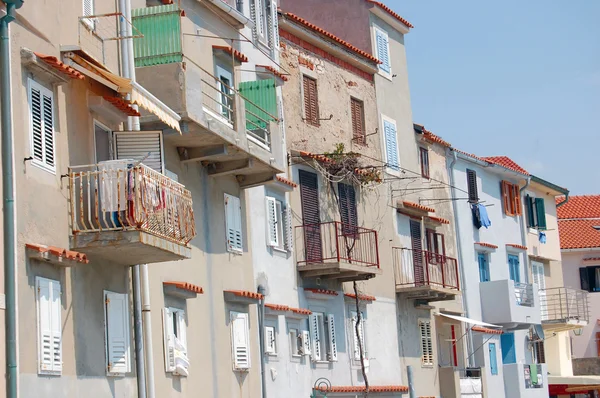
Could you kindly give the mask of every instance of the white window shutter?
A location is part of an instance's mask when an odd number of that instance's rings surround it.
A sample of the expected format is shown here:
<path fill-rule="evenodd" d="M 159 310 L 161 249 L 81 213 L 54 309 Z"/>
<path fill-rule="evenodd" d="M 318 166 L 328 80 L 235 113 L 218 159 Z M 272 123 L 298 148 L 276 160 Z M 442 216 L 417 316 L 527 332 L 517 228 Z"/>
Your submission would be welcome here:
<path fill-rule="evenodd" d="M 187 355 L 187 326 L 185 320 L 185 313 L 182 311 L 177 311 L 177 312 L 178 334 L 179 332 L 178 340 L 185 350 Z"/>
<path fill-rule="evenodd" d="M 33 162 L 50 171 L 55 171 L 55 139 L 53 109 L 53 92 L 49 90 L 30 79 L 29 84 L 30 127 L 30 140 Z"/>
<path fill-rule="evenodd" d="M 275 354 L 276 352 L 276 339 L 275 328 L 271 326 L 266 326 L 265 329 L 265 353 L 270 354 Z"/>
<path fill-rule="evenodd" d="M 290 253 L 293 249 L 293 234 L 292 213 L 291 208 L 289 205 L 284 208 L 283 214 L 284 222 L 283 229 L 285 237 L 284 245 L 285 243 L 285 249 Z"/>
<path fill-rule="evenodd" d="M 360 345 L 362 348 L 363 358 L 367 357 L 366 345 L 365 336 L 365 320 L 363 312 L 361 315 L 359 330 L 359 335 L 356 334 L 356 324 L 358 320 L 357 312 L 353 311 L 351 312 L 352 320 L 351 324 L 352 326 L 352 332 L 354 347 L 354 359 L 360 361 L 361 358 L 360 353 Z"/>
<path fill-rule="evenodd" d="M 301 339 L 302 343 L 302 353 L 305 355 L 311 355 L 311 342 L 310 335 L 308 331 L 302 331 Z"/>
<path fill-rule="evenodd" d="M 226 229 L 227 249 L 229 252 L 242 253 L 243 251 L 242 224 L 241 213 L 241 204 L 239 198 L 231 195 L 225 194 Z"/>
<path fill-rule="evenodd" d="M 264 2 L 268 0 L 255 0 L 256 6 L 256 13 L 257 19 L 256 23 L 258 35 L 263 41 L 265 37 L 265 13 L 266 11 Z"/>
<path fill-rule="evenodd" d="M 162 131 L 146 131 L 144 132 L 114 132 L 114 151 L 116 159 L 132 159 L 138 162 L 143 159 L 142 163 L 160 173 L 164 172 L 164 157 Z"/>
<path fill-rule="evenodd" d="M 165 371 L 167 372 L 171 372 L 175 371 L 175 361 L 174 346 L 175 344 L 174 339 L 175 339 L 173 327 L 173 313 L 167 308 L 163 308 L 163 325 L 164 343 Z"/>
<path fill-rule="evenodd" d="M 250 357 L 249 334 L 248 313 L 230 312 L 231 326 L 232 349 L 234 369 L 250 369 Z"/>
<path fill-rule="evenodd" d="M 387 158 L 387 166 L 392 169 L 397 171 L 399 168 L 398 154 L 397 137 L 396 127 L 394 123 L 384 120 L 384 129 L 385 143 Z"/>
<path fill-rule="evenodd" d="M 279 240 L 277 223 L 281 221 L 278 219 L 277 204 L 276 199 L 272 197 L 266 197 L 267 233 L 267 245 L 275 247 L 279 246 Z"/>
<path fill-rule="evenodd" d="M 351 334 L 353 338 L 354 360 L 360 360 L 360 350 L 359 346 L 360 342 L 359 337 L 356 332 L 356 324 L 358 320 L 357 313 L 358 312 L 352 311 L 351 314 L 352 319 L 351 320 Z"/>
<path fill-rule="evenodd" d="M 40 277 L 36 277 L 37 303 L 38 317 L 38 372 L 41 374 L 61 374 L 62 370 L 62 352 L 61 293 L 60 282 Z"/>
<path fill-rule="evenodd" d="M 433 351 L 431 333 L 431 325 L 429 321 L 425 321 L 421 320 L 419 323 L 421 341 L 422 355 L 422 363 L 426 365 L 433 365 Z"/>
<path fill-rule="evenodd" d="M 382 62 L 379 65 L 380 70 L 384 71 L 384 72 L 389 74 L 391 71 L 390 59 L 389 54 L 389 39 L 387 33 L 379 29 L 376 29 L 376 38 L 377 54 L 377 58 Z"/>
<path fill-rule="evenodd" d="M 312 352 L 311 351 L 313 361 L 321 361 L 321 353 L 322 347 L 321 343 L 320 328 L 321 330 L 320 324 L 323 320 L 319 314 L 311 314 L 309 318 L 309 325 L 311 338 Z"/>
<path fill-rule="evenodd" d="M 280 41 L 279 30 L 278 19 L 277 4 L 272 0 L 271 1 L 272 24 L 273 49 L 275 50 L 279 50 L 280 48 Z"/>
<path fill-rule="evenodd" d="M 335 322 L 333 314 L 328 314 L 326 318 L 327 318 L 327 332 L 329 340 L 329 344 L 328 361 L 337 361 L 337 346 L 335 330 Z"/>
<path fill-rule="evenodd" d="M 83 0 L 83 16 L 89 16 L 94 15 L 94 0 Z"/>
<path fill-rule="evenodd" d="M 257 33 L 258 28 L 257 17 L 256 0 L 250 0 L 250 17 L 253 22 L 254 22 L 254 26 L 252 29 L 253 37 L 254 41 L 257 41 L 258 37 L 258 31 Z"/>
<path fill-rule="evenodd" d="M 128 295 L 110 292 L 105 292 L 106 324 L 107 365 L 107 372 L 109 375 L 114 374 L 122 374 L 130 372 L 130 364 L 129 343 L 130 337 L 128 305 Z"/>

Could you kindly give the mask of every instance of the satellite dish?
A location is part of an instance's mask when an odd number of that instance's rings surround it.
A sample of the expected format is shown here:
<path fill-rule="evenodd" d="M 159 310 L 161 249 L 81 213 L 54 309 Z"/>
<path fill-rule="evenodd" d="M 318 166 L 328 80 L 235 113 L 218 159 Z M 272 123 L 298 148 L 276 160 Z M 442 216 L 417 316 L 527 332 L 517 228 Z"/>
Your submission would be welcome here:
<path fill-rule="evenodd" d="M 529 337 L 531 342 L 544 341 L 545 337 L 544 331 L 541 325 L 537 324 L 531 326 L 529 332 Z"/>

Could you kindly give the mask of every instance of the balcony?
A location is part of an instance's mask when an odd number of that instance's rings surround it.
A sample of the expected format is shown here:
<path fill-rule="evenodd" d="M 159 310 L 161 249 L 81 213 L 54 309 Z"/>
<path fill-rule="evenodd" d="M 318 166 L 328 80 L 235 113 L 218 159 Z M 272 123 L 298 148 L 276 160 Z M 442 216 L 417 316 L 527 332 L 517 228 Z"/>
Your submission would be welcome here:
<path fill-rule="evenodd" d="M 501 325 L 507 330 L 527 329 L 531 324 L 541 324 L 541 316 L 539 298 L 535 285 L 515 282 L 512 280 L 508 279 L 488 282 L 483 282 L 479 284 L 483 321 L 489 323 Z"/>
<path fill-rule="evenodd" d="M 514 363 L 512 364 L 504 364 L 502 369 L 505 389 L 505 397 L 540 398 L 548 398 L 548 370 L 546 364 L 530 364 Z"/>
<path fill-rule="evenodd" d="M 155 96 L 181 116 L 182 135 L 176 134 L 165 135 L 165 141 L 178 148 L 181 161 L 185 163 L 200 162 L 207 167 L 209 175 L 216 177 L 226 175 L 235 176 L 243 189 L 272 182 L 275 175 L 285 170 L 285 159 L 279 124 L 275 80 L 270 80 L 271 84 L 259 84 L 263 81 L 237 83 L 237 67 L 248 59 L 221 41 L 197 37 L 196 25 L 189 19 L 183 16 L 177 5 L 133 9 L 133 24 L 145 37 L 134 41 L 134 47 L 137 81 Z M 140 121 L 146 129 L 160 129 L 164 127 L 156 117 L 143 115 Z M 268 107 L 259 99 L 268 97 L 268 103 L 276 106 Z M 209 50 L 211 44 L 221 44 Z M 251 90 L 247 90 L 252 83 L 256 83 Z M 262 95 L 254 95 L 257 89 Z"/>
<path fill-rule="evenodd" d="M 429 302 L 451 300 L 460 293 L 458 266 L 457 259 L 440 254 L 424 251 L 394 247 L 393 252 L 396 292 L 404 294 L 410 299 L 423 300 Z"/>
<path fill-rule="evenodd" d="M 191 193 L 180 184 L 142 164 L 132 165 L 125 161 L 111 161 L 98 164 L 71 167 L 68 174 L 69 184 L 70 219 L 72 232 L 70 249 L 85 253 L 91 259 L 104 260 L 126 266 L 144 263 L 153 263 L 191 258 L 189 243 L 196 235 Z"/>
<path fill-rule="evenodd" d="M 562 287 L 545 289 L 539 291 L 542 325 L 545 330 L 555 332 L 577 329 L 581 328 L 587 325 L 589 321 L 589 313 L 588 292 L 582 290 Z"/>
<path fill-rule="evenodd" d="M 379 259 L 377 233 L 376 231 L 338 222 L 328 222 L 316 224 L 297 226 L 295 230 L 295 240 L 297 267 L 304 277 L 316 277 L 336 279 L 342 282 L 360 280 L 367 280 L 381 274 Z"/>

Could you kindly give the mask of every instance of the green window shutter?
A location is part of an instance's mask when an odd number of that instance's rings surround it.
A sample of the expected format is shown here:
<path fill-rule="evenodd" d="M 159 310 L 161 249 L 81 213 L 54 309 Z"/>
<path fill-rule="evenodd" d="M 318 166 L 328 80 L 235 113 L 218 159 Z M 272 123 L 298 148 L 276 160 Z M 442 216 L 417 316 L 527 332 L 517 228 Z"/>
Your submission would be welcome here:
<path fill-rule="evenodd" d="M 140 8 L 132 10 L 132 23 L 134 27 L 133 31 L 134 35 L 141 33 L 144 37 L 133 39 L 134 45 L 135 66 L 139 67 L 178 62 L 182 62 L 181 9 L 175 4 L 159 6 Z"/>
<path fill-rule="evenodd" d="M 535 227 L 534 206 L 534 200 L 531 196 L 527 195 L 525 199 L 526 199 L 526 201 L 527 223 L 528 227 Z"/>
<path fill-rule="evenodd" d="M 544 199 L 542 198 L 535 198 L 535 206 L 537 222 L 537 227 L 540 229 L 546 229 L 546 221 L 545 208 Z"/>
<path fill-rule="evenodd" d="M 277 105 L 276 86 L 275 79 L 262 80 L 243 82 L 239 83 L 239 92 L 245 98 L 246 118 L 246 130 L 267 129 L 268 125 L 267 121 L 273 120 L 272 114 L 275 118 L 278 114 Z"/>

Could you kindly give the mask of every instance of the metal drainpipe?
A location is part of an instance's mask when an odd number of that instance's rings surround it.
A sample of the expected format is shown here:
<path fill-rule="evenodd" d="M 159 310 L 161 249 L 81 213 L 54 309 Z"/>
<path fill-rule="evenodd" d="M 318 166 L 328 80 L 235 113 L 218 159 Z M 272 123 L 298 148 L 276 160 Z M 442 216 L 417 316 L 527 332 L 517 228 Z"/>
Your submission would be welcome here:
<path fill-rule="evenodd" d="M 522 214 L 520 218 L 521 230 L 522 245 L 527 247 L 527 224 L 525 218 L 526 216 L 525 211 L 522 211 Z M 529 261 L 527 253 L 525 253 L 524 260 L 525 277 L 525 281 L 528 285 L 529 281 Z M 521 188 L 519 193 L 521 197 L 525 189 L 529 186 L 532 177 L 527 177 L 526 184 Z"/>
<path fill-rule="evenodd" d="M 16 302 L 16 291 L 15 280 L 16 274 L 15 241 L 16 218 L 14 205 L 15 199 L 14 160 L 12 120 L 10 38 L 9 25 L 15 18 L 15 10 L 23 5 L 22 1 L 16 0 L 4 0 L 6 7 L 6 15 L 0 19 L 0 39 L 1 75 L 0 79 L 1 91 L 1 124 L 2 177 L 3 199 L 4 277 L 5 303 L 6 384 L 6 398 L 17 398 L 17 381 L 18 371 L 17 367 Z"/>
<path fill-rule="evenodd" d="M 265 344 L 264 319 L 264 313 L 265 309 L 264 305 L 265 301 L 264 294 L 265 296 L 265 288 L 261 285 L 259 285 L 257 290 L 259 294 L 263 295 L 263 298 L 260 300 L 258 309 L 259 327 L 259 346 L 261 361 L 261 372 L 262 398 L 267 398 L 266 385 L 266 374 L 265 370 L 266 366 L 265 349 L 264 350 Z"/>
<path fill-rule="evenodd" d="M 459 261 L 461 265 L 459 269 L 462 288 L 462 303 L 467 317 L 470 317 L 467 296 L 467 284 L 466 284 L 463 266 L 464 265 L 460 234 L 460 229 L 458 225 L 458 220 L 454 221 L 457 243 L 457 253 Z M 453 159 L 449 166 L 448 172 L 450 185 L 452 192 L 452 198 L 456 198 L 454 171 L 454 166 L 457 160 L 456 152 L 452 151 Z M 474 345 L 472 332 L 470 328 L 467 328 L 467 351 L 472 354 Z M 469 355 L 467 359 L 469 368 L 474 366 L 473 355 Z M 457 215 L 457 201 L 452 199 L 453 214 Z"/>

